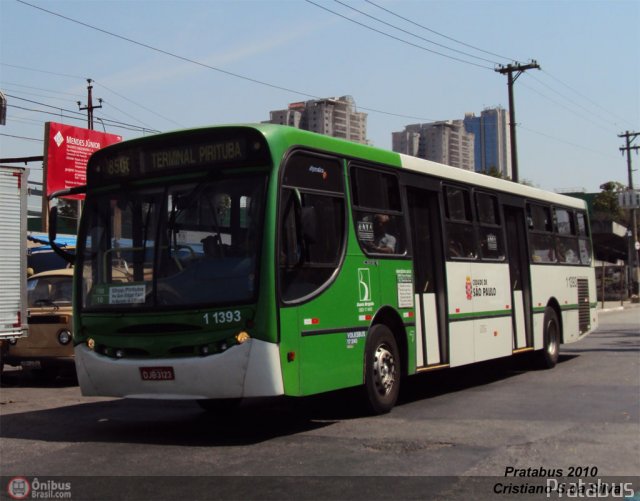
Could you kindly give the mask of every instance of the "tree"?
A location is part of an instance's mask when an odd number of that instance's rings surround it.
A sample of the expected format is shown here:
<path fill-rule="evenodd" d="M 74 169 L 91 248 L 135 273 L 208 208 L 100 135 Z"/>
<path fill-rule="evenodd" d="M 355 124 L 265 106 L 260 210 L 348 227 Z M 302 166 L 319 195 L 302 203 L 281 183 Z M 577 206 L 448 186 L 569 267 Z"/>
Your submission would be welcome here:
<path fill-rule="evenodd" d="M 599 186 L 602 190 L 594 199 L 593 205 L 594 215 L 601 219 L 609 219 L 622 224 L 626 223 L 626 219 L 624 211 L 621 209 L 618 203 L 618 193 L 625 190 L 626 188 L 622 183 L 611 181 Z"/>

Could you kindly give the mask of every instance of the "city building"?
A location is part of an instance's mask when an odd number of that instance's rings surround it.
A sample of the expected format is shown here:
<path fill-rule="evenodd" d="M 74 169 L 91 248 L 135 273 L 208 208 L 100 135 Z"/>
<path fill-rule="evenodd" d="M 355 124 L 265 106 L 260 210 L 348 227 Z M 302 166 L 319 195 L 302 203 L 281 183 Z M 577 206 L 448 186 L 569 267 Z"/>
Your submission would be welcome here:
<path fill-rule="evenodd" d="M 450 120 L 430 123 L 407 125 L 403 131 L 392 133 L 392 147 L 394 151 L 430 160 L 471 171 L 475 170 L 474 165 L 474 134 L 466 130 L 462 120 Z"/>
<path fill-rule="evenodd" d="M 472 113 L 467 113 L 464 120 L 464 124 L 467 131 L 473 133 L 475 137 L 474 152 L 474 163 L 476 172 L 493 173 L 499 173 L 502 177 L 511 178 L 510 140 L 506 110 L 500 107 L 484 109 L 479 117 Z"/>
<path fill-rule="evenodd" d="M 357 111 L 354 99 L 350 96 L 343 96 L 288 104 L 288 109 L 271 111 L 269 123 L 288 125 L 294 127 L 363 144 L 368 144 L 367 135 L 367 114 Z"/>

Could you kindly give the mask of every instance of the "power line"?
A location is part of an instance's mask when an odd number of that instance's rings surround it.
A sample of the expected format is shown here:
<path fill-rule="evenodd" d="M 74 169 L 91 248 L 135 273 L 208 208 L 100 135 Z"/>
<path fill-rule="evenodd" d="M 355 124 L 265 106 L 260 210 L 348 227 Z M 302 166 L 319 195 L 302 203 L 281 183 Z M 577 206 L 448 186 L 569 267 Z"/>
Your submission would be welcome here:
<path fill-rule="evenodd" d="M 117 96 L 163 119 L 173 123 L 179 126 L 183 126 L 183 125 L 148 108 L 132 100 L 101 83 L 93 80 L 93 83 L 103 88 Z M 11 82 L 7 82 L 6 84 L 13 85 L 20 87 L 48 92 L 54 94 L 62 94 L 74 97 L 74 101 L 81 97 L 79 94 L 60 91 L 55 91 L 39 87 L 35 87 Z M 71 78 L 77 78 L 70 75 L 56 73 L 27 67 L 8 64 L 0 62 L 0 65 L 18 68 L 41 73 L 54 74 Z M 150 127 L 141 120 L 125 112 L 117 107 L 111 102 L 109 102 L 110 106 L 127 116 L 135 120 L 146 126 Z M 48 96 L 22 91 L 18 91 L 23 94 L 28 95 L 32 95 L 38 97 L 43 97 L 48 99 L 65 100 L 67 99 L 60 97 Z"/>
<path fill-rule="evenodd" d="M 75 100 L 78 96 L 78 93 L 73 93 L 61 91 L 55 91 L 39 87 L 30 86 L 13 82 L 4 82 L 4 85 L 14 86 L 29 89 L 42 91 L 55 94 L 63 94 L 74 97 Z M 54 99 L 65 99 L 63 98 L 57 98 Z M 4 65 L 2 62 L 0 65 Z M 49 98 L 54 98 L 53 96 Z M 7 65 L 10 66 L 12 65 Z M 36 70 L 39 71 L 41 70 Z M 20 91 L 23 92 L 25 91 Z"/>
<path fill-rule="evenodd" d="M 8 134 L 4 133 L 0 133 L 0 136 L 4 136 L 7 137 L 20 139 L 25 140 L 41 142 L 45 142 L 44 141 L 43 139 L 39 139 L 22 136 Z"/>
<path fill-rule="evenodd" d="M 547 96 L 541 92 L 534 88 L 524 83 L 519 84 L 542 97 L 546 99 L 557 106 L 564 109 L 589 122 L 604 131 L 609 132 L 610 130 L 602 125 L 603 124 L 592 119 L 591 114 L 588 110 L 585 111 L 589 114 L 585 116 L 585 115 L 576 111 L 565 105 Z"/>
<path fill-rule="evenodd" d="M 76 114 L 81 116 L 85 116 L 83 114 L 77 111 L 69 110 L 61 107 L 55 106 L 40 102 L 29 99 L 19 97 L 14 95 L 8 94 L 5 95 L 14 99 L 16 99 L 28 102 L 32 104 L 35 104 L 58 110 Z"/>
<path fill-rule="evenodd" d="M 38 127 L 42 127 L 42 122 L 39 120 L 28 118 L 16 116 L 11 118 L 10 122 L 11 121 L 12 123 L 16 122 L 20 122 L 29 125 L 37 126 Z"/>
<path fill-rule="evenodd" d="M 473 45 L 466 43 L 456 39 L 434 30 L 430 28 L 398 14 L 375 3 L 369 0 L 364 1 L 396 17 L 423 29 L 449 40 L 480 52 L 497 57 L 501 59 L 509 60 L 513 61 L 518 58 L 513 58 L 504 56 L 488 51 L 482 49 Z"/>
<path fill-rule="evenodd" d="M 146 107 L 126 97 L 103 84 L 97 81 L 94 81 L 95 84 L 103 88 L 124 100 L 141 108 L 148 112 L 153 114 L 160 118 L 161 118 L 178 126 L 183 127 L 183 124 L 179 123 L 172 119 L 162 115 L 158 113 L 154 110 Z M 115 108 L 115 106 L 111 103 L 109 104 Z"/>
<path fill-rule="evenodd" d="M 296 94 L 315 99 L 319 99 L 319 97 L 308 93 L 290 89 L 252 78 L 241 75 L 208 65 L 192 59 L 161 49 L 152 46 L 85 23 L 62 15 L 28 3 L 23 0 L 16 0 L 22 4 L 34 8 L 46 13 L 100 32 L 102 33 L 171 57 L 209 69 L 237 78 L 261 85 Z M 446 38 L 479 51 L 495 56 L 506 59 L 511 59 L 500 55 L 491 53 L 444 35 L 424 26 L 420 25 L 379 6 L 373 2 L 366 0 L 369 3 L 388 12 L 393 15 Z M 435 121 L 434 119 L 408 115 L 359 106 L 358 109 L 397 117 L 428 121 Z M 394 39 L 401 42 L 420 47 L 416 45 L 380 31 L 348 18 L 323 7 L 311 1 L 306 0 L 314 5 L 350 21 Z M 0 63 L 6 66 L 34 71 L 70 78 L 79 79 L 84 77 L 49 71 L 37 70 L 22 66 L 3 63 Z M 127 130 L 137 130 L 148 131 L 148 129 L 140 128 L 126 123 L 127 127 L 116 125 L 113 126 L 123 128 L 134 127 Z M 487 69 L 492 69 L 469 61 L 460 60 L 458 61 Z M 142 107 L 136 103 L 113 91 L 112 92 L 118 96 Z M 570 89 L 572 88 L 549 74 L 550 76 Z M 442 56 L 451 59 L 457 59 L 442 53 Z M 40 110 L 30 110 L 34 111 L 45 113 Z M 422 49 L 433 52 L 426 48 L 422 47 Z M 594 102 L 599 108 L 606 109 L 601 107 Z M 164 119 L 170 120 L 165 117 L 159 116 Z M 154 111 L 144 108 L 148 111 L 152 112 Z M 110 122 L 116 122 L 111 120 L 106 120 Z M 69 118 L 77 119 L 74 116 Z M 109 90 L 106 86 L 101 85 Z M 555 140 L 552 136 L 548 136 Z"/>
<path fill-rule="evenodd" d="M 103 98 L 101 101 L 104 104 L 109 104 L 110 107 L 115 109 L 115 110 L 132 119 L 135 120 L 144 126 L 148 128 L 152 128 L 151 127 L 150 125 L 135 117 L 122 110 L 109 101 L 105 101 Z M 105 113 L 103 108 L 102 115 L 105 117 L 109 118 L 109 115 Z M 110 118 L 113 119 L 113 117 Z"/>
<path fill-rule="evenodd" d="M 616 128 L 617 123 L 611 122 L 605 118 L 595 113 L 579 103 L 562 94 L 533 75 L 527 74 L 527 76 L 533 79 L 541 85 L 553 92 L 569 103 L 584 111 L 590 116 L 594 116 L 603 122 L 609 123 Z M 562 107 L 575 114 L 590 121 L 604 129 L 600 123 L 593 122 L 590 118 L 578 113 L 566 106 L 555 101 L 529 86 L 522 84 L 524 86 L 544 97 L 555 104 Z"/>
<path fill-rule="evenodd" d="M 174 58 L 183 61 L 236 78 L 278 90 L 314 99 L 322 99 L 320 96 L 292 89 L 263 81 L 218 68 L 172 52 L 152 46 L 89 24 L 31 4 L 23 0 L 17 0 L 17 2 L 68 21 L 136 45 Z M 423 120 L 432 120 L 430 119 L 390 112 L 359 106 L 359 109 L 371 112 L 404 118 Z M 487 68 L 468 61 L 468 64 Z M 59 74 L 63 76 L 69 75 Z"/>
<path fill-rule="evenodd" d="M 32 71 L 35 71 L 52 75 L 61 76 L 74 79 L 84 79 L 84 77 L 56 72 L 49 71 L 30 68 L 23 66 L 6 63 L 0 63 L 1 65 L 10 67 Z M 19 1 L 21 0 L 16 0 Z"/>
<path fill-rule="evenodd" d="M 546 133 L 540 132 L 518 124 L 518 129 L 522 130 L 539 135 L 557 142 L 561 143 L 566 144 L 579 149 L 582 151 L 588 151 L 610 159 L 614 158 L 611 154 L 605 153 L 601 151 L 595 150 L 591 148 L 580 145 L 567 140 L 556 137 Z"/>
<path fill-rule="evenodd" d="M 542 70 L 542 73 L 546 75 L 563 86 L 571 91 L 578 96 L 587 101 L 596 107 L 608 113 L 613 117 L 625 123 L 630 124 L 626 119 L 618 116 L 612 112 L 608 109 L 602 106 L 587 96 L 583 94 L 574 88 L 553 75 L 546 71 Z"/>
<path fill-rule="evenodd" d="M 54 109 L 58 111 L 63 112 L 72 113 L 82 118 L 85 116 L 78 111 L 70 110 L 63 108 L 32 100 L 8 94 L 5 94 L 9 97 L 20 100 Z M 126 126 L 122 128 L 129 128 L 129 130 L 140 130 L 154 133 L 161 132 L 149 127 L 141 127 L 131 124 L 126 123 L 112 119 L 106 118 L 104 119 L 100 119 L 110 124 L 115 126 L 119 125 Z M 21 108 L 30 111 L 41 111 L 39 110 L 33 110 L 25 108 Z M 15 108 L 20 108 L 20 107 L 14 105 Z M 132 126 L 135 129 L 131 129 Z M 76 117 L 72 117 L 75 119 Z"/>
<path fill-rule="evenodd" d="M 133 131 L 147 133 L 159 133 L 160 131 L 121 122 L 105 119 L 100 119 L 112 127 Z M 27 111 L 52 115 L 63 118 L 81 121 L 85 121 L 87 119 L 82 116 L 75 116 L 65 115 L 61 113 L 54 113 L 49 111 L 23 107 L 9 104 L 9 107 Z M 61 110 L 66 112 L 77 113 L 70 110 Z"/>
<path fill-rule="evenodd" d="M 481 57 L 456 49 L 447 46 L 428 39 L 404 29 L 378 18 L 345 3 L 339 0 L 334 0 L 335 2 L 378 22 L 426 42 L 456 53 L 494 64 L 499 64 L 498 62 Z"/>
<path fill-rule="evenodd" d="M 42 98 L 52 100 L 68 102 L 69 100 L 68 98 L 45 95 L 32 92 L 26 92 L 22 90 L 18 89 L 14 89 L 11 87 L 4 87 L 4 91 L 14 92 L 18 92 L 23 95 Z"/>
<path fill-rule="evenodd" d="M 318 96 L 302 92 L 242 75 L 218 68 L 187 57 L 135 40 L 95 26 L 29 3 L 23 0 L 16 0 L 20 3 L 49 14 L 99 32 L 139 46 L 180 60 L 247 81 L 283 91 L 317 99 Z"/>
<path fill-rule="evenodd" d="M 452 60 L 477 67 L 484 69 L 493 70 L 493 68 L 452 56 L 433 50 L 400 38 L 350 18 L 310 0 L 305 0 L 306 2 L 341 18 L 372 31 L 387 37 L 408 45 L 446 58 Z"/>

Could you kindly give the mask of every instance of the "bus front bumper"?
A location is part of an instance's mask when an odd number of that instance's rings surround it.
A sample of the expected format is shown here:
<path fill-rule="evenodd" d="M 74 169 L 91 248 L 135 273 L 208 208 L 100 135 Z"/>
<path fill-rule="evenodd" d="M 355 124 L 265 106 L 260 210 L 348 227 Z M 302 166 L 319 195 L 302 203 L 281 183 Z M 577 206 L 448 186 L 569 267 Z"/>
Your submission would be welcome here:
<path fill-rule="evenodd" d="M 147 360 L 143 359 L 115 359 L 97 354 L 83 343 L 75 347 L 76 370 L 82 394 L 86 396 L 104 396 L 159 399 L 205 399 L 279 396 L 284 394 L 278 345 L 252 339 L 220 354 L 201 357 L 188 357 Z M 158 374 L 158 378 L 147 376 L 150 372 Z"/>

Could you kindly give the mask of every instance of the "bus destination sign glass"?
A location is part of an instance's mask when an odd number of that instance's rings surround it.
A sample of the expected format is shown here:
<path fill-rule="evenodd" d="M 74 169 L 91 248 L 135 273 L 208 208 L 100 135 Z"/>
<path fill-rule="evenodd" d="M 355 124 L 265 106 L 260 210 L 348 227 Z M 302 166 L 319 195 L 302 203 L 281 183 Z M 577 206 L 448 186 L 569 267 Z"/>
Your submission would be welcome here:
<path fill-rule="evenodd" d="M 247 159 L 246 143 L 242 138 L 211 143 L 178 146 L 165 149 L 150 151 L 145 157 L 141 170 L 141 174 L 152 174 L 167 170 L 177 170 L 207 165 L 226 163 L 236 164 Z"/>
<path fill-rule="evenodd" d="M 177 136 L 161 141 L 150 137 L 148 142 L 138 142 L 134 148 L 124 142 L 121 148 L 109 148 L 94 155 L 89 166 L 88 175 L 93 181 L 104 182 L 180 173 L 199 168 L 206 168 L 223 166 L 238 167 L 257 165 L 264 165 L 270 161 L 268 149 L 263 138 L 254 131 L 244 132 L 240 134 L 231 134 L 203 141 L 202 137 Z"/>

